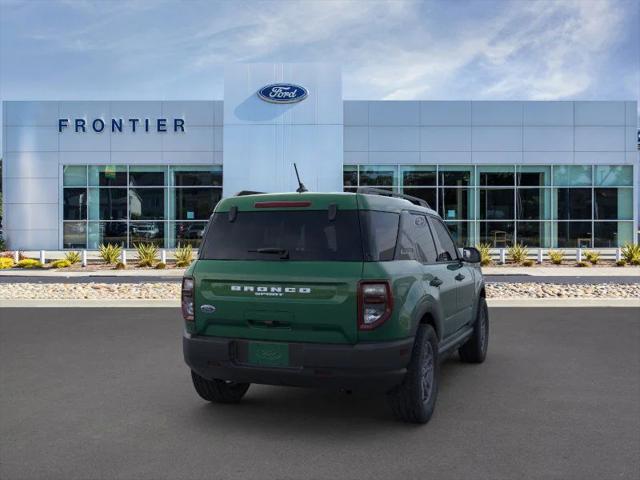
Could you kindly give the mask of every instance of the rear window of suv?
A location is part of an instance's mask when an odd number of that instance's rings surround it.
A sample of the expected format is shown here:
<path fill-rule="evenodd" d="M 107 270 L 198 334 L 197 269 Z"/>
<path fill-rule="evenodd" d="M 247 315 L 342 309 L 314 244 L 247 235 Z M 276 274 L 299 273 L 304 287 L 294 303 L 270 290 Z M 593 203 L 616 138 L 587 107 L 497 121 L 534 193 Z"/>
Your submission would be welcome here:
<path fill-rule="evenodd" d="M 227 213 L 215 213 L 208 229 L 200 258 L 212 260 L 282 260 L 315 261 L 362 261 L 363 256 L 357 211 L 338 211 L 334 220 L 330 220 L 327 210 L 317 211 L 308 210 L 304 211 L 278 211 L 238 212 L 236 218 L 232 221 Z"/>
<path fill-rule="evenodd" d="M 280 211 L 238 212 L 236 217 L 232 220 L 227 212 L 215 213 L 208 228 L 199 257 L 204 260 L 279 260 L 302 261 L 378 261 L 392 260 L 397 237 L 399 215 L 394 213 L 347 210 L 338 210 L 334 220 L 330 220 L 328 210 Z"/>

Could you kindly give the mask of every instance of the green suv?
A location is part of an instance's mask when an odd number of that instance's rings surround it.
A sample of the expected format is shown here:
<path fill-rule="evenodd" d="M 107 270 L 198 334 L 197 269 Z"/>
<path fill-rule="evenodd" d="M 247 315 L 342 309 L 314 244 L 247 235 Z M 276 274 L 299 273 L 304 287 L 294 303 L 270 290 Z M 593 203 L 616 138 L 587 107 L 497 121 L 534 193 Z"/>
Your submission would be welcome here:
<path fill-rule="evenodd" d="M 208 402 L 238 403 L 252 383 L 275 385 L 327 387 L 348 390 L 366 388 L 386 393 L 396 417 L 407 422 L 426 423 L 433 413 L 439 384 L 439 359 L 457 349 L 463 362 L 481 363 L 486 357 L 489 326 L 483 279 L 479 266 L 479 252 L 474 248 L 457 249 L 443 220 L 420 199 L 369 188 L 355 193 L 308 193 L 252 194 L 227 198 L 219 202 L 204 233 L 198 260 L 186 272 L 182 286 L 182 311 L 186 326 L 183 341 L 184 354 L 197 393 Z"/>

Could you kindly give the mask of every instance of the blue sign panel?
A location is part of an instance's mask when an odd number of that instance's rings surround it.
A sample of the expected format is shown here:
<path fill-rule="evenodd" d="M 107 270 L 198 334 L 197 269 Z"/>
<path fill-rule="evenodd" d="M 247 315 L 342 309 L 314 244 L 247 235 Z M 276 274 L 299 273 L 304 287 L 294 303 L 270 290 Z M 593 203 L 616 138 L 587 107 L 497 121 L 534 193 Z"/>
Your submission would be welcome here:
<path fill-rule="evenodd" d="M 273 103 L 295 103 L 304 100 L 308 95 L 308 91 L 303 87 L 298 85 L 286 83 L 279 83 L 265 86 L 258 91 L 258 95 L 262 100 Z"/>

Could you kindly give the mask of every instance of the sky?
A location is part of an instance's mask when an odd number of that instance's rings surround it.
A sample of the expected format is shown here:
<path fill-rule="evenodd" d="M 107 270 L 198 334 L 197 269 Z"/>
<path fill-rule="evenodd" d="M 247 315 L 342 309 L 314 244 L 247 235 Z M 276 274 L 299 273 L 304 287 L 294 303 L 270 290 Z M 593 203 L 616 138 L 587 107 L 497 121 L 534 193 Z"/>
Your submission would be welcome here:
<path fill-rule="evenodd" d="M 225 62 L 336 62 L 343 66 L 343 96 L 347 99 L 447 99 L 550 100 L 573 99 L 637 100 L 640 95 L 640 0 L 512 0 L 379 1 L 371 0 L 337 1 L 216 1 L 0 0 L 0 100 L 222 99 L 222 72 Z"/>

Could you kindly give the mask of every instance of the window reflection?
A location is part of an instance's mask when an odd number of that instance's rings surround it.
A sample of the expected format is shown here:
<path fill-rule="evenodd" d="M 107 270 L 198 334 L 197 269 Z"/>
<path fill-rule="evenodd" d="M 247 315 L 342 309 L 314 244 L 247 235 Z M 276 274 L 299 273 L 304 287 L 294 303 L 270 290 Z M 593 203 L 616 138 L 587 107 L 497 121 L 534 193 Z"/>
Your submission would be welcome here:
<path fill-rule="evenodd" d="M 188 245 L 198 248 L 201 244 L 206 226 L 206 222 L 176 222 L 172 224 L 173 232 L 173 246 L 176 247 L 179 245 L 183 246 Z"/>
<path fill-rule="evenodd" d="M 440 203 L 439 212 L 443 219 L 448 220 L 467 220 L 473 217 L 470 206 L 470 189 L 452 188 L 441 189 L 440 190 Z"/>
<path fill-rule="evenodd" d="M 138 244 L 148 244 L 152 243 L 158 246 L 164 246 L 164 222 L 131 222 L 129 226 L 129 237 L 130 245 L 134 246 Z"/>
<path fill-rule="evenodd" d="M 65 188 L 63 196 L 63 216 L 64 220 L 83 220 L 87 218 L 87 188 Z"/>
<path fill-rule="evenodd" d="M 514 189 L 480 189 L 480 219 L 495 220 L 510 219 L 514 219 Z"/>
<path fill-rule="evenodd" d="M 86 248 L 86 222 L 64 222 L 63 227 L 63 248 Z"/>
<path fill-rule="evenodd" d="M 488 243 L 493 248 L 506 248 L 514 244 L 514 222 L 480 222 L 480 243 Z"/>
<path fill-rule="evenodd" d="M 213 211 L 213 209 L 221 197 L 221 192 L 219 189 L 199 188 L 178 188 L 174 190 L 175 200 L 175 219 L 180 220 L 207 220 Z"/>
<path fill-rule="evenodd" d="M 469 234 L 470 222 L 445 222 L 457 247 L 461 248 L 472 245 Z"/>
<path fill-rule="evenodd" d="M 127 222 L 89 222 L 88 241 L 88 248 L 93 249 L 97 249 L 100 245 L 109 243 L 119 245 L 123 247 L 127 246 Z"/>
<path fill-rule="evenodd" d="M 165 190 L 162 188 L 129 188 L 129 214 L 131 220 L 163 219 L 165 215 Z"/>
<path fill-rule="evenodd" d="M 557 222 L 557 235 L 558 247 L 570 247 L 589 248 L 593 247 L 593 242 L 591 228 L 591 222 L 563 222 Z"/>
<path fill-rule="evenodd" d="M 592 208 L 591 189 L 583 188 L 559 188 L 557 191 L 557 219 L 562 220 L 590 219 L 592 216 Z"/>
<path fill-rule="evenodd" d="M 361 166 L 359 177 L 361 186 L 393 186 L 397 185 L 396 172 L 396 166 Z"/>
<path fill-rule="evenodd" d="M 436 208 L 436 188 L 404 188 L 403 193 L 425 200 L 433 210 Z"/>

